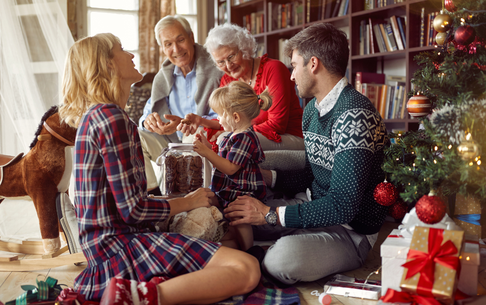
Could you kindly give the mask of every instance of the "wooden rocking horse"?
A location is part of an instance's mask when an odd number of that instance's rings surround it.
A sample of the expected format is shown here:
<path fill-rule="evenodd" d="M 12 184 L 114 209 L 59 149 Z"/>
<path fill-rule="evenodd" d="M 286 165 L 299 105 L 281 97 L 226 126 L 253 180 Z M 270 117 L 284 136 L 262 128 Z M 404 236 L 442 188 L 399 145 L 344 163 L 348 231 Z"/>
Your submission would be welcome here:
<path fill-rule="evenodd" d="M 65 194 L 68 189 L 72 166 L 72 153 L 67 148 L 74 145 L 76 130 L 66 124 L 61 123 L 57 106 L 53 106 L 45 113 L 40 123 L 33 142 L 30 146 L 30 150 L 24 157 L 22 153 L 16 156 L 10 156 L 0 155 L 0 198 L 24 197 L 29 196 L 33 201 L 39 220 L 40 230 L 42 238 L 43 252 L 39 253 L 40 243 L 36 245 L 31 242 L 20 245 L 12 243 L 0 242 L 0 250 L 29 254 L 45 254 L 44 258 L 55 257 L 68 249 L 60 249 L 61 245 L 59 235 L 60 229 L 56 205 L 56 201 L 63 197 L 59 195 Z"/>

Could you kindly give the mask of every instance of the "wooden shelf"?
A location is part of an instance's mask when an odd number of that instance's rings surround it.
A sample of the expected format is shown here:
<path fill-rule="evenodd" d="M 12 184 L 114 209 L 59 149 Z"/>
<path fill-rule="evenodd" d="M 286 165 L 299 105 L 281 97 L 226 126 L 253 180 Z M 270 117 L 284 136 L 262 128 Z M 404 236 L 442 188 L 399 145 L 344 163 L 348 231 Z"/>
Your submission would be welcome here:
<path fill-rule="evenodd" d="M 350 45 L 350 57 L 348 66 L 350 83 L 354 84 L 356 72 L 362 72 L 385 73 L 390 66 L 396 69 L 397 61 L 400 65 L 399 69 L 406 80 L 406 93 L 411 90 L 410 81 L 418 66 L 413 60 L 414 56 L 420 53 L 433 50 L 433 46 L 419 47 L 421 10 L 424 6 L 426 14 L 441 10 L 441 0 L 403 0 L 402 2 L 364 11 L 365 0 L 349 0 L 349 6 L 347 15 L 317 20 L 307 20 L 308 0 L 254 0 L 248 1 L 240 0 L 236 6 L 234 0 L 214 0 L 217 7 L 225 3 L 229 22 L 244 26 L 243 17 L 251 13 L 262 12 L 264 19 L 262 32 L 254 35 L 258 43 L 263 45 L 264 52 L 271 58 L 279 59 L 279 39 L 289 39 L 304 28 L 317 23 L 326 22 L 331 23 L 347 32 Z M 381 19 L 388 18 L 395 15 L 406 17 L 406 47 L 402 50 L 362 55 L 359 55 L 359 37 L 361 20 L 369 20 L 369 18 L 377 18 Z M 292 2 L 303 3 L 303 22 L 300 24 L 268 31 L 268 22 L 267 17 L 271 15 L 269 8 L 269 3 L 276 4 L 286 4 Z M 399 119 L 385 120 L 388 129 L 399 129 L 406 130 L 417 129 L 420 123 L 416 119 Z M 312 0 L 318 3 L 323 0 Z M 221 10 L 215 9 L 216 14 Z"/>

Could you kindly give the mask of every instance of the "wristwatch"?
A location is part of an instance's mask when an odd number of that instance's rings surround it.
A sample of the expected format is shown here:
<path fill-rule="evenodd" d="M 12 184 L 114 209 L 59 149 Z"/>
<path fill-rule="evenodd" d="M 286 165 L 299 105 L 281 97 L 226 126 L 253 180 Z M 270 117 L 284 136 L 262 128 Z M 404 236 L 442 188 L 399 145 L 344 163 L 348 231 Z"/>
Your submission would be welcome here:
<path fill-rule="evenodd" d="M 265 215 L 265 219 L 267 223 L 273 226 L 276 226 L 277 224 L 277 216 L 278 218 L 276 211 L 276 207 L 270 207 L 270 211 Z"/>

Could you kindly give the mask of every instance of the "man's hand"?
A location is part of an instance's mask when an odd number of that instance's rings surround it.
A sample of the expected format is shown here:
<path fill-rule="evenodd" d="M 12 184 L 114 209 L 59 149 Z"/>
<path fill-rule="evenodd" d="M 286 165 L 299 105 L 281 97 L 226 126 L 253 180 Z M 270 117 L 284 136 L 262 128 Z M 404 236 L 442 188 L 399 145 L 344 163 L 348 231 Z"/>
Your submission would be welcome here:
<path fill-rule="evenodd" d="M 148 115 L 144 122 L 144 126 L 148 131 L 156 133 L 160 135 L 168 135 L 176 132 L 176 128 L 179 123 L 182 119 L 179 117 L 174 115 L 170 115 L 166 114 L 164 117 L 170 122 L 165 123 L 162 121 L 158 113 L 155 112 Z"/>
<path fill-rule="evenodd" d="M 193 144 L 194 151 L 198 153 L 199 155 L 203 157 L 207 157 L 209 153 L 215 153 L 212 151 L 212 147 L 211 145 L 204 135 L 202 131 L 201 132 L 195 135 L 195 138 Z"/>
<path fill-rule="evenodd" d="M 201 123 L 201 117 L 198 115 L 191 113 L 186 115 L 184 119 L 179 122 L 181 123 L 177 126 L 177 130 L 182 132 L 185 136 L 188 136 L 195 133 L 200 125 Z"/>
<path fill-rule="evenodd" d="M 244 196 L 239 196 L 235 201 L 231 202 L 228 206 L 224 211 L 226 217 L 233 220 L 230 223 L 231 226 L 242 224 L 261 225 L 267 224 L 265 219 L 265 215 L 270 211 L 270 207 L 267 206 L 257 199 L 246 195 Z"/>

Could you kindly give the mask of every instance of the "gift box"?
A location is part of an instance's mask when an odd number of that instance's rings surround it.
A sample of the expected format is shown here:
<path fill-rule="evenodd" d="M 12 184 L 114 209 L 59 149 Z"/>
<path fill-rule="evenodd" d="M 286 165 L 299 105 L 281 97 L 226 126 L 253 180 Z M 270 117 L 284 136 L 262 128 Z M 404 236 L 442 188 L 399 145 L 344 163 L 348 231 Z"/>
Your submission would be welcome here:
<path fill-rule="evenodd" d="M 400 283 L 404 268 L 402 266 L 406 261 L 407 256 L 411 241 L 411 238 L 404 237 L 401 230 L 395 229 L 389 235 L 382 244 L 380 250 L 382 261 L 382 295 L 385 295 L 389 288 L 400 291 Z M 477 294 L 478 270 L 480 263 L 479 243 L 476 237 L 466 235 L 466 240 L 460 255 L 461 269 L 458 286 L 458 289 L 468 295 L 473 296 Z"/>
<path fill-rule="evenodd" d="M 486 238 L 486 209 L 482 209 L 481 201 L 477 198 L 471 195 L 465 196 L 456 193 L 455 202 L 452 210 L 453 218 L 454 222 L 466 232 L 467 234 L 476 235 L 480 238 Z"/>
<path fill-rule="evenodd" d="M 454 300 L 454 296 L 458 281 L 460 264 L 459 254 L 463 247 L 464 237 L 464 231 L 452 230 L 446 230 L 424 227 L 416 227 L 413 234 L 406 262 L 403 266 L 404 268 L 400 285 L 402 291 L 428 297 L 433 297 L 441 302 L 445 304 L 453 304 Z"/>

